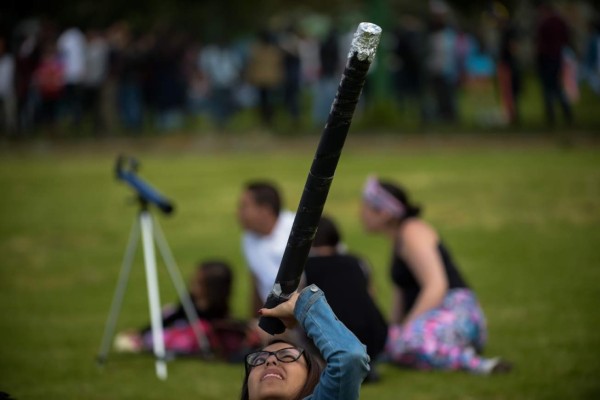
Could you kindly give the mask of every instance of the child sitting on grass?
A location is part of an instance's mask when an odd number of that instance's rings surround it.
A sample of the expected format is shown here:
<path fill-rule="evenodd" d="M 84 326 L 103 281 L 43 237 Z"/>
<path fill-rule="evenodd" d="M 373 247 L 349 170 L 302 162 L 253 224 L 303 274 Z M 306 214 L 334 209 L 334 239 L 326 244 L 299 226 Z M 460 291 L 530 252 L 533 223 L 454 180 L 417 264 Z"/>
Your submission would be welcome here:
<path fill-rule="evenodd" d="M 229 302 L 233 277 L 230 266 L 224 261 L 206 261 L 199 264 L 190 283 L 190 297 L 198 319 L 197 326 L 202 334 L 208 341 L 211 353 L 217 357 L 229 361 L 241 361 L 244 354 L 260 345 L 260 340 L 256 332 L 248 326 L 246 322 L 231 318 Z M 162 321 L 164 332 L 165 348 L 167 352 L 177 355 L 199 355 L 201 350 L 193 327 L 188 320 L 182 303 L 175 306 L 167 307 L 163 310 Z M 140 330 L 123 332 L 117 335 L 114 345 L 118 352 L 131 352 L 152 351 L 152 328 L 148 326 Z"/>

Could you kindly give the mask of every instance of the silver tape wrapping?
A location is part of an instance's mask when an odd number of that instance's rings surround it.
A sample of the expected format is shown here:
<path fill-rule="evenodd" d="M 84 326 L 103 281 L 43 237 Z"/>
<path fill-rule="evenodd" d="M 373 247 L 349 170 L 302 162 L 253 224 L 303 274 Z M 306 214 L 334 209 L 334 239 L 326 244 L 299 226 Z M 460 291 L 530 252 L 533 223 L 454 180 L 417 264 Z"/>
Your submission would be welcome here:
<path fill-rule="evenodd" d="M 362 61 L 367 60 L 372 63 L 376 50 L 380 40 L 382 30 L 378 25 L 367 22 L 363 22 L 359 24 L 357 31 L 354 34 L 348 58 L 352 57 L 356 53 L 358 59 Z"/>

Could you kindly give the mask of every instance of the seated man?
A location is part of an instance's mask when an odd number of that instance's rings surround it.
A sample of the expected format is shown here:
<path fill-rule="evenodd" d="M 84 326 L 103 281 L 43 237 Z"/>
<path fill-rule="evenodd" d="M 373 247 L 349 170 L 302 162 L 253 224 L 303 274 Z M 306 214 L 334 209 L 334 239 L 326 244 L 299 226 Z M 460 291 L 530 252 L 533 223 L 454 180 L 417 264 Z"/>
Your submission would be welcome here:
<path fill-rule="evenodd" d="M 252 284 L 251 315 L 255 315 L 258 310 L 262 307 L 273 286 L 294 220 L 294 214 L 289 211 L 282 210 L 282 202 L 278 190 L 273 184 L 263 181 L 256 181 L 246 185 L 240 199 L 238 211 L 238 220 L 244 231 L 242 239 L 242 245 L 243 253 L 252 276 Z"/>

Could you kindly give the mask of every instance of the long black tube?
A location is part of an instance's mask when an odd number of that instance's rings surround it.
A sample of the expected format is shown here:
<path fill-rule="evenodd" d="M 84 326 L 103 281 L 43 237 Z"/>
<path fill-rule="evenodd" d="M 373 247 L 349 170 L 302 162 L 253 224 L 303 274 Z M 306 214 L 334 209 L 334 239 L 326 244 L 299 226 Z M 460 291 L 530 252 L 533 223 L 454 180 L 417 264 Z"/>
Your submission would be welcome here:
<path fill-rule="evenodd" d="M 381 30 L 377 25 L 362 22 L 356 31 L 347 62 L 312 164 L 304 188 L 287 244 L 273 288 L 266 301 L 265 308 L 273 308 L 287 300 L 298 287 L 301 277 L 322 213 L 349 128 L 357 104 L 379 41 Z M 272 335 L 284 332 L 285 327 L 279 319 L 270 317 L 260 317 L 259 325 L 263 330 Z"/>

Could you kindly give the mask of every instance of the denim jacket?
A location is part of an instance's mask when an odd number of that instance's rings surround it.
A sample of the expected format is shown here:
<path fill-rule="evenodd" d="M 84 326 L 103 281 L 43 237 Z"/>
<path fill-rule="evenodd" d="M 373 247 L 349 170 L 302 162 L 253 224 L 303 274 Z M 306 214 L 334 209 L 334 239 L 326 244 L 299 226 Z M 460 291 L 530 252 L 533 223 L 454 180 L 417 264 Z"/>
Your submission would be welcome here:
<path fill-rule="evenodd" d="M 326 366 L 312 395 L 304 398 L 314 400 L 351 400 L 358 399 L 360 387 L 369 370 L 369 359 L 365 347 L 343 323 L 339 321 L 326 301 L 324 293 L 315 285 L 310 285 L 301 292 L 297 300 L 294 312 L 296 318 L 303 327 L 306 333 L 314 342 L 326 362 Z"/>

